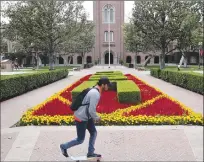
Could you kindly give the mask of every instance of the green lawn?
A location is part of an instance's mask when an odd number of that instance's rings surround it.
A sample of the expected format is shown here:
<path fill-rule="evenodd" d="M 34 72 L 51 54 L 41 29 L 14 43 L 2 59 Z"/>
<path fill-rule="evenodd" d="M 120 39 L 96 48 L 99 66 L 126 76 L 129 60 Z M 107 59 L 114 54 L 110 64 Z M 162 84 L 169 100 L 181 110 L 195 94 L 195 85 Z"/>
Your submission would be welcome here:
<path fill-rule="evenodd" d="M 17 71 L 23 72 L 21 71 L 26 72 L 36 72 L 41 71 L 39 72 L 44 71 L 49 71 L 49 66 L 44 66 L 46 67 L 39 67 L 39 69 L 32 70 L 34 69 L 30 68 L 24 68 L 20 70 L 16 70 L 15 72 L 19 72 Z M 55 66 L 54 69 L 66 69 L 70 70 L 75 67 L 78 67 L 76 66 Z"/>
<path fill-rule="evenodd" d="M 8 75 L 1 75 L 1 80 L 6 78 L 15 77 L 21 75 L 31 74 L 33 73 L 44 72 L 49 71 L 49 66 L 45 66 L 47 67 L 39 67 L 39 69 L 32 70 L 34 69 L 30 68 L 25 68 L 18 70 L 17 70 L 12 71 L 20 74 Z M 66 69 L 70 70 L 75 67 L 77 66 L 57 66 L 53 68 L 58 69 Z M 25 73 L 20 73 L 22 72 L 27 72 Z"/>
<path fill-rule="evenodd" d="M 180 70 L 181 71 L 203 71 L 203 67 L 202 65 L 200 69 L 199 70 L 198 65 L 190 65 L 186 68 L 181 67 Z M 165 69 L 170 70 L 177 71 L 178 70 L 177 66 L 166 66 Z M 159 65 L 154 65 L 156 66 L 152 65 L 154 66 L 151 65 L 149 66 L 148 66 L 144 69 L 149 70 L 153 68 L 159 68 Z"/>

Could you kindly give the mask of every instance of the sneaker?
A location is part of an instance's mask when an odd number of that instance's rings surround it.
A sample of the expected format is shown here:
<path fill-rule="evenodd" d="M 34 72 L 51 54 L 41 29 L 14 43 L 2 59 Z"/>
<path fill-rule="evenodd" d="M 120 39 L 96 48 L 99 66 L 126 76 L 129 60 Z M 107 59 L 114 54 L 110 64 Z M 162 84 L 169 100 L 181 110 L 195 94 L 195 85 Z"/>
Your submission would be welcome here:
<path fill-rule="evenodd" d="M 99 154 L 92 153 L 94 154 L 87 154 L 87 158 L 100 158 L 102 156 Z"/>
<path fill-rule="evenodd" d="M 69 157 L 66 149 L 64 149 L 61 143 L 60 148 L 62 153 L 65 157 Z"/>

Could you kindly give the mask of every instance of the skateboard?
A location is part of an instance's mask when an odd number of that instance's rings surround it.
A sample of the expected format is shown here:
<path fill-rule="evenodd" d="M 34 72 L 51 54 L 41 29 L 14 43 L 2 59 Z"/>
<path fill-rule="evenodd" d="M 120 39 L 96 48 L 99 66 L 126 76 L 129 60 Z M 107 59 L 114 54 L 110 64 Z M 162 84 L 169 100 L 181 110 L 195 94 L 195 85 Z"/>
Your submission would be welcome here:
<path fill-rule="evenodd" d="M 87 158 L 87 156 L 77 156 L 73 157 L 75 156 L 70 156 L 70 159 L 77 162 L 84 161 L 93 161 L 100 162 L 100 159 L 103 157 L 97 157 Z"/>

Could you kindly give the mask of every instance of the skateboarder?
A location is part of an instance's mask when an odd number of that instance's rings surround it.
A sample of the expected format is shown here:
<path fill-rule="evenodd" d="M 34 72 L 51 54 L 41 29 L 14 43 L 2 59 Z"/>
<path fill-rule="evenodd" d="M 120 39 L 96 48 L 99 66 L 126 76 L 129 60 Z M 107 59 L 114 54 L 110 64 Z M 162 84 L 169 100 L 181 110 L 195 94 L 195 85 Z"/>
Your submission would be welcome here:
<path fill-rule="evenodd" d="M 69 142 L 62 144 L 60 144 L 60 148 L 62 153 L 65 157 L 69 157 L 67 150 L 68 149 L 76 145 L 82 144 L 84 142 L 86 129 L 88 129 L 88 130 L 90 134 L 89 145 L 88 149 L 87 158 L 97 157 L 101 157 L 101 155 L 99 154 L 94 153 L 95 149 L 94 147 L 97 134 L 97 131 L 95 127 L 95 122 L 99 122 L 101 120 L 99 116 L 96 113 L 96 109 L 98 102 L 99 102 L 102 91 L 107 91 L 110 85 L 110 82 L 108 78 L 104 77 L 100 79 L 99 80 L 96 86 L 87 93 L 83 100 L 82 104 L 89 103 L 88 107 L 85 107 L 88 105 L 82 106 L 80 106 L 79 109 L 74 112 L 74 117 L 76 125 L 77 134 L 77 138 Z M 87 108 L 88 108 L 88 111 L 87 112 Z"/>

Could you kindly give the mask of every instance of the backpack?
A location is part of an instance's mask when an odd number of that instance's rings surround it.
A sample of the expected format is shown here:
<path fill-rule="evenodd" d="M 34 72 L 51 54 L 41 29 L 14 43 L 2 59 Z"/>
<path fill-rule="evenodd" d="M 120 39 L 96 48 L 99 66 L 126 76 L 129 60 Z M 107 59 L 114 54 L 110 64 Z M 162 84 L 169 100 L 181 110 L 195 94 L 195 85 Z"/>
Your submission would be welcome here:
<path fill-rule="evenodd" d="M 75 100 L 71 102 L 73 103 L 70 105 L 70 109 L 73 111 L 79 110 L 78 109 L 80 106 L 89 105 L 89 103 L 83 104 L 82 103 L 84 98 L 89 91 L 95 87 L 91 87 L 93 88 L 88 88 L 83 90 L 80 94 L 77 95 Z M 99 91 L 96 87 L 95 89 L 97 89 Z"/>

